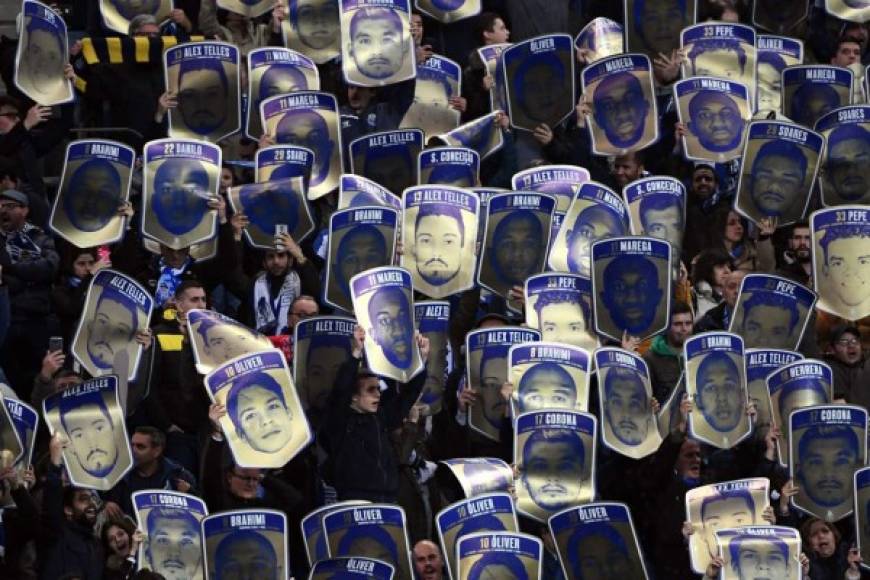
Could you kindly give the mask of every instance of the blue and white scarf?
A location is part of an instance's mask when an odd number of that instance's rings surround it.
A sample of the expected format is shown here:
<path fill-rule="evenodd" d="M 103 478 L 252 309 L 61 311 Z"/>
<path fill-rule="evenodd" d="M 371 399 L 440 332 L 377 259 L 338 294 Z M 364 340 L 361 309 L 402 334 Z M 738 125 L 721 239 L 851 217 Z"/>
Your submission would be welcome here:
<path fill-rule="evenodd" d="M 42 256 L 42 249 L 30 237 L 30 232 L 41 232 L 39 228 L 26 222 L 21 229 L 15 232 L 9 233 L 6 237 L 6 250 L 13 264 L 31 261 Z"/>
<path fill-rule="evenodd" d="M 155 298 L 158 306 L 164 306 L 168 300 L 174 297 L 176 289 L 182 283 L 182 276 L 192 262 L 192 258 L 188 257 L 180 267 L 174 268 L 166 264 L 162 257 L 159 262 L 160 273 L 155 294 Z"/>

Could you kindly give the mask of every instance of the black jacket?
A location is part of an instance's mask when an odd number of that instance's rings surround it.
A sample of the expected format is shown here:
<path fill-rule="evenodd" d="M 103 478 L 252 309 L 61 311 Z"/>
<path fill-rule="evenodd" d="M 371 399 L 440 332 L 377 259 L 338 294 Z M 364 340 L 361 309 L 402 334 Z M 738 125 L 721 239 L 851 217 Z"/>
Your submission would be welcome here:
<path fill-rule="evenodd" d="M 38 227 L 31 227 L 27 232 L 28 237 L 39 249 L 39 255 L 25 255 L 13 263 L 6 249 L 6 234 L 0 234 L 0 265 L 2 265 L 3 280 L 8 285 L 11 304 L 13 321 L 27 320 L 36 317 L 43 317 L 51 312 L 51 292 L 60 260 L 53 238 Z"/>

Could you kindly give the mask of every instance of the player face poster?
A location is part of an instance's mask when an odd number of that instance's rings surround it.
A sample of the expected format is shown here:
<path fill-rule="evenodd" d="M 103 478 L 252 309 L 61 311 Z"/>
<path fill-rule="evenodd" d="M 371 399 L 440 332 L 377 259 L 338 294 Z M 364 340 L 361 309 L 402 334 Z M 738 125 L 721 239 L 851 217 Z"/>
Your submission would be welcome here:
<path fill-rule="evenodd" d="M 629 234 L 628 215 L 624 202 L 611 189 L 597 182 L 590 182 L 581 184 L 572 202 L 550 249 L 548 260 L 548 265 L 551 270 L 575 273 L 587 278 L 591 278 L 591 247 L 594 242 L 613 237 Z"/>
<path fill-rule="evenodd" d="M 260 104 L 268 98 L 301 90 L 315 91 L 320 89 L 319 72 L 313 60 L 293 50 L 274 47 L 251 50 L 247 55 L 248 77 L 248 103 L 245 130 L 248 137 L 257 141 L 264 133 L 260 117 Z"/>
<path fill-rule="evenodd" d="M 620 54 L 625 52 L 623 37 L 623 28 L 621 24 L 604 17 L 597 17 L 592 20 L 579 32 L 574 41 L 575 48 L 591 51 L 589 62 L 594 62 L 601 59 Z"/>
<path fill-rule="evenodd" d="M 301 147 L 284 145 L 274 145 L 258 149 L 255 155 L 255 182 L 275 181 L 295 177 L 303 177 L 306 189 L 314 162 L 314 153 L 309 149 Z"/>
<path fill-rule="evenodd" d="M 853 473 L 866 464 L 867 430 L 867 410 L 861 407 L 844 405 L 810 407 L 793 411 L 790 417 L 789 475 L 799 490 L 797 495 L 792 498 L 793 505 L 802 511 L 819 517 L 829 522 L 835 522 L 851 514 L 853 510 Z"/>
<path fill-rule="evenodd" d="M 681 48 L 686 52 L 686 59 L 682 65 L 683 78 L 696 77 L 711 77 L 741 83 L 745 86 L 751 99 L 755 92 L 756 56 L 756 34 L 754 28 L 747 25 L 718 22 L 708 22 L 687 27 L 681 33 Z"/>
<path fill-rule="evenodd" d="M 512 45 L 509 43 L 500 43 L 477 48 L 478 55 L 485 67 L 486 74 L 494 79 L 494 85 L 490 93 L 490 110 L 494 112 L 507 110 L 507 102 L 505 82 L 503 70 L 503 60 L 501 56 L 504 50 Z"/>
<path fill-rule="evenodd" d="M 103 268 L 92 278 L 70 352 L 91 376 L 101 376 L 113 373 L 116 364 L 128 365 L 129 371 L 128 379 L 133 380 L 136 376 L 143 347 L 135 340 L 136 333 L 148 327 L 154 304 L 153 299 L 138 282 L 116 271 Z"/>
<path fill-rule="evenodd" d="M 0 395 L 0 470 L 19 465 L 24 454 L 25 450 L 25 442 L 21 440 L 16 424 L 13 420 L 11 416 L 10 410 L 5 403 L 7 399 Z"/>
<path fill-rule="evenodd" d="M 508 379 L 508 353 L 512 345 L 537 341 L 541 338 L 540 333 L 535 330 L 512 327 L 482 328 L 469 332 L 466 336 L 466 388 L 472 388 L 478 393 L 480 403 L 470 407 L 469 422 L 471 429 L 494 441 L 499 441 L 500 428 L 505 415 L 506 402 L 500 394 L 501 387 Z"/>
<path fill-rule="evenodd" d="M 183 44 L 168 48 L 164 53 L 164 66 L 167 91 L 177 94 L 178 106 L 169 110 L 169 136 L 177 138 L 200 139 L 215 143 L 241 129 L 241 108 L 239 66 L 239 49 L 234 45 L 221 42 L 208 41 Z"/>
<path fill-rule="evenodd" d="M 756 27 L 778 34 L 785 34 L 791 31 L 808 16 L 809 0 L 796 0 L 787 3 L 783 3 L 776 0 L 755 0 L 753 4 L 752 21 Z"/>
<path fill-rule="evenodd" d="M 802 576 L 799 558 L 801 551 L 801 538 L 799 532 L 793 528 L 766 525 L 759 527 L 746 527 L 718 530 L 716 534 L 717 545 L 724 562 L 720 576 L 722 580 L 740 580 L 763 577 L 785 580 L 800 580 Z"/>
<path fill-rule="evenodd" d="M 379 184 L 367 178 L 350 174 L 345 174 L 340 177 L 338 210 L 368 206 L 377 206 L 386 207 L 401 211 L 402 207 L 401 199 L 390 191 Z"/>
<path fill-rule="evenodd" d="M 205 546 L 204 551 L 206 562 L 207 578 L 218 578 L 244 577 L 268 580 L 277 580 L 290 576 L 288 556 L 286 552 L 287 536 L 287 516 L 280 511 L 261 509 L 247 509 L 222 512 L 205 517 L 202 523 L 202 532 Z"/>
<path fill-rule="evenodd" d="M 553 223 L 552 232 L 556 236 L 564 217 L 581 186 L 590 180 L 590 173 L 584 168 L 568 165 L 544 165 L 520 171 L 512 176 L 512 186 L 514 190 L 531 191 L 552 195 L 557 201 Z"/>
<path fill-rule="evenodd" d="M 513 484 L 513 474 L 512 469 L 507 463 L 500 459 L 484 457 L 474 457 L 445 460 L 441 462 L 450 472 L 459 484 L 465 497 L 471 498 L 492 492 L 507 492 Z"/>
<path fill-rule="evenodd" d="M 870 467 L 863 467 L 855 471 L 854 475 L 855 529 L 855 535 L 857 547 L 863 559 L 870 551 L 870 510 L 870 476 Z"/>
<path fill-rule="evenodd" d="M 618 578 L 647 579 L 647 574 L 629 508 L 626 504 L 611 502 L 595 502 L 579 507 L 569 508 L 552 516 L 548 523 L 555 542 L 563 572 L 568 580 L 582 580 L 586 578 Z"/>
<path fill-rule="evenodd" d="M 579 348 L 556 343 L 535 342 L 513 345 L 508 352 L 509 380 L 514 386 L 513 404 L 516 411 L 515 415 L 531 411 L 554 410 L 587 411 L 588 407 L 591 358 L 588 352 Z"/>
<path fill-rule="evenodd" d="M 14 399 L 0 397 L 2 403 L 14 429 L 16 434 L 2 435 L 0 448 L 10 451 L 4 454 L 2 461 L 4 466 L 8 466 L 10 461 L 15 455 L 13 447 L 16 436 L 21 448 L 21 455 L 13 465 L 21 472 L 31 465 L 35 443 L 35 436 L 39 423 L 39 415 L 37 411 L 25 403 Z"/>
<path fill-rule="evenodd" d="M 415 77 L 416 71 L 415 47 L 410 31 L 410 0 L 340 0 L 341 44 L 341 57 L 343 77 L 348 84 L 366 87 L 378 87 L 398 83 Z"/>
<path fill-rule="evenodd" d="M 194 309 L 187 312 L 187 328 L 197 370 L 200 374 L 207 374 L 230 360 L 242 355 L 269 349 L 272 345 L 268 338 L 232 319 L 214 311 Z"/>
<path fill-rule="evenodd" d="M 628 54 L 603 59 L 585 68 L 582 73 L 583 94 L 591 96 L 592 115 L 587 120 L 593 152 L 598 155 L 621 155 L 642 149 L 656 142 L 659 137 L 657 108 L 653 84 L 652 67 L 649 58 L 642 54 Z"/>
<path fill-rule="evenodd" d="M 437 514 L 435 522 L 437 527 L 440 542 L 444 549 L 443 553 L 450 578 L 458 578 L 458 563 L 454 558 L 458 541 L 469 534 L 484 532 L 518 531 L 518 525 L 512 497 L 505 493 L 491 493 L 468 499 L 461 500 L 446 507 Z"/>
<path fill-rule="evenodd" d="M 475 278 L 477 229 L 478 223 L 479 201 L 476 194 L 454 187 L 432 185 L 411 188 L 405 192 L 402 231 L 404 252 L 401 257 L 401 265 L 410 271 L 415 289 L 425 295 L 437 299 L 459 293 L 473 287 Z"/>
<path fill-rule="evenodd" d="M 574 49 L 572 37 L 563 33 L 536 37 L 508 47 L 502 52 L 504 82 L 506 87 L 507 111 L 513 127 L 530 131 L 543 124 L 553 128 L 573 112 L 576 101 L 573 81 L 574 77 Z"/>
<path fill-rule="evenodd" d="M 205 378 L 205 384 L 212 401 L 226 407 L 228 413 L 219 420 L 237 465 L 247 468 L 277 468 L 285 465 L 313 439 L 312 434 L 301 405 L 283 354 L 273 349 L 238 357 L 212 371 Z"/>
<path fill-rule="evenodd" d="M 800 65 L 785 68 L 782 72 L 782 112 L 789 119 L 807 128 L 813 128 L 820 118 L 833 110 L 850 104 L 853 79 L 853 74 L 849 69 L 828 65 Z"/>
<path fill-rule="evenodd" d="M 395 573 L 394 566 L 376 559 L 356 557 L 332 558 L 314 562 L 310 573 L 309 580 L 352 580 L 357 577 L 378 580 L 393 580 Z"/>
<path fill-rule="evenodd" d="M 399 198 L 405 189 L 418 184 L 417 159 L 423 148 L 424 138 L 423 130 L 417 129 L 404 129 L 370 134 L 355 139 L 350 145 L 350 165 L 352 174 L 364 177 L 377 183 Z"/>
<path fill-rule="evenodd" d="M 748 395 L 745 373 L 743 340 L 739 336 L 723 332 L 708 332 L 690 338 L 683 344 L 686 363 L 687 393 L 694 406 L 689 416 L 689 431 L 692 437 L 719 448 L 730 449 L 752 433 L 752 425 L 746 410 Z"/>
<path fill-rule="evenodd" d="M 371 504 L 360 506 L 349 506 L 332 511 L 323 517 L 323 531 L 327 541 L 329 557 L 367 557 L 387 563 L 395 567 L 398 578 L 408 580 L 412 579 L 409 541 L 407 537 L 405 511 L 398 506 L 383 504 Z"/>
<path fill-rule="evenodd" d="M 574 274 L 550 273 L 530 276 L 525 283 L 525 320 L 528 327 L 540 330 L 544 341 L 560 343 L 580 347 L 590 352 L 598 347 L 598 339 L 595 334 L 592 322 L 592 292 L 590 280 Z"/>
<path fill-rule="evenodd" d="M 334 316 L 317 316 L 312 318 L 300 320 L 294 328 L 294 341 L 293 374 L 295 386 L 305 410 L 324 411 L 339 368 L 351 357 L 352 337 L 355 324 L 354 319 Z"/>
<path fill-rule="evenodd" d="M 288 0 L 288 15 L 282 23 L 282 34 L 286 47 L 306 55 L 318 64 L 323 64 L 338 56 L 341 51 L 341 41 L 338 0 Z"/>
<path fill-rule="evenodd" d="M 867 22 L 870 18 L 870 3 L 866 0 L 825 0 L 824 5 L 825 11 L 833 17 L 848 21 L 862 23 Z"/>
<path fill-rule="evenodd" d="M 674 256 L 680 256 L 684 231 L 687 191 L 681 180 L 667 176 L 654 176 L 640 179 L 630 183 L 622 190 L 628 208 L 632 234 L 664 240 L 672 246 Z"/>
<path fill-rule="evenodd" d="M 835 110 L 821 117 L 816 125 L 816 130 L 824 136 L 826 141 L 824 164 L 820 177 L 821 199 L 823 205 L 828 207 L 852 204 L 870 204 L 870 106 L 856 105 Z"/>
<path fill-rule="evenodd" d="M 693 77 L 674 84 L 674 92 L 678 105 L 677 109 L 679 120 L 686 126 L 686 134 L 681 138 L 685 157 L 690 160 L 722 163 L 739 157 L 742 153 L 745 132 L 752 110 L 748 88 L 742 83 L 710 77 Z"/>
<path fill-rule="evenodd" d="M 772 111 L 777 112 L 782 111 L 782 88 L 781 73 L 788 66 L 799 65 L 803 63 L 803 45 L 802 41 L 780 36 L 758 35 L 757 39 L 756 84 L 756 110 L 761 114 L 768 114 Z M 785 7 L 781 5 L 775 13 L 781 13 Z M 758 0 L 762 2 L 771 0 Z"/>
<path fill-rule="evenodd" d="M 394 253 L 399 214 L 396 210 L 386 207 L 365 206 L 336 211 L 330 218 L 325 302 L 348 313 L 353 310 L 350 279 L 366 270 L 391 265 Z"/>
<path fill-rule="evenodd" d="M 289 95 L 281 95 L 269 98 L 262 102 L 260 110 L 262 124 L 266 133 L 274 136 L 278 144 L 287 144 L 305 147 L 314 152 L 314 158 L 308 190 L 308 200 L 315 200 L 327 194 L 337 187 L 342 167 L 342 146 L 339 128 L 337 102 L 332 94 L 308 91 L 299 91 Z"/>
<path fill-rule="evenodd" d="M 462 71 L 460 64 L 443 56 L 433 55 L 418 65 L 413 101 L 402 119 L 400 128 L 420 128 L 428 138 L 455 129 L 460 123 L 460 112 L 450 106 L 449 98 L 460 96 Z"/>
<path fill-rule="evenodd" d="M 323 517 L 334 510 L 349 506 L 368 504 L 370 502 L 364 501 L 351 500 L 351 501 L 338 502 L 320 507 L 310 512 L 302 518 L 300 522 L 303 540 L 309 565 L 313 565 L 314 563 L 328 558 L 328 550 L 325 536 L 323 533 Z"/>
<path fill-rule="evenodd" d="M 735 210 L 757 224 L 764 219 L 775 219 L 778 227 L 790 224 L 802 219 L 808 205 L 817 174 L 824 141 L 822 135 L 794 124 L 770 121 L 756 121 L 750 124 L 742 158 L 742 166 L 735 205 Z"/>
<path fill-rule="evenodd" d="M 220 147 L 201 141 L 174 139 L 161 139 L 146 143 L 144 149 L 142 233 L 173 249 L 182 249 L 214 237 L 217 231 L 217 212 L 208 208 L 208 201 L 217 196 L 222 157 Z"/>
<path fill-rule="evenodd" d="M 780 428 L 781 435 L 777 442 L 777 450 L 783 465 L 788 456 L 789 444 L 789 420 L 792 412 L 798 409 L 831 403 L 833 394 L 833 380 L 832 369 L 825 363 L 812 359 L 796 361 L 783 366 L 768 375 L 766 381 L 769 397 L 773 424 Z"/>
<path fill-rule="evenodd" d="M 530 535 L 517 532 L 481 532 L 465 536 L 456 543 L 455 560 L 458 566 L 457 579 L 462 580 L 486 580 L 490 578 L 509 579 L 523 579 L 540 578 L 543 554 L 543 545 L 540 539 Z"/>
<path fill-rule="evenodd" d="M 50 106 L 69 102 L 74 99 L 73 83 L 65 78 L 64 67 L 69 61 L 67 27 L 60 14 L 44 4 L 31 0 L 24 0 L 22 6 L 20 32 L 15 59 L 14 82 L 17 88 L 29 98 L 42 106 Z"/>
<path fill-rule="evenodd" d="M 276 246 L 276 238 L 280 231 L 287 232 L 297 243 L 303 240 L 315 229 L 306 198 L 306 190 L 303 176 L 294 177 L 244 185 L 230 188 L 227 193 L 233 212 L 243 214 L 249 218 L 249 225 L 243 230 L 250 245 L 256 248 L 267 250 L 274 250 Z"/>
<path fill-rule="evenodd" d="M 415 303 L 415 324 L 421 334 L 429 340 L 430 351 L 426 366 L 427 378 L 418 403 L 429 407 L 425 415 L 436 415 L 441 409 L 445 381 L 451 366 L 452 359 L 449 350 L 449 337 L 450 303 L 446 301 L 425 301 Z"/>
<path fill-rule="evenodd" d="M 755 428 L 757 439 L 762 440 L 773 423 L 771 403 L 766 380 L 771 373 L 788 364 L 804 358 L 800 353 L 785 350 L 765 349 L 750 349 L 745 349 L 745 359 L 749 398 L 756 407 Z"/>
<path fill-rule="evenodd" d="M 133 462 L 123 411 L 118 396 L 118 378 L 112 375 L 93 379 L 51 395 L 43 401 L 43 415 L 52 435 L 59 432 L 69 443 L 63 450 L 63 461 L 73 486 L 108 491 L 131 469 Z"/>
<path fill-rule="evenodd" d="M 116 242 L 123 237 L 127 220 L 117 213 L 119 206 L 127 201 L 136 153 L 132 148 L 117 142 L 101 140 L 81 140 L 72 142 L 67 146 L 59 193 L 55 199 L 49 224 L 53 231 L 78 248 L 88 248 Z"/>
<path fill-rule="evenodd" d="M 815 293 L 803 286 L 784 278 L 765 274 L 749 274 L 743 279 L 734 312 L 731 317 L 729 331 L 738 334 L 743 338 L 745 348 L 764 348 L 788 350 L 797 349 L 816 300 Z"/>
<path fill-rule="evenodd" d="M 473 17 L 480 13 L 481 9 L 481 0 L 415 0 L 415 7 L 424 14 L 444 24 L 449 24 L 467 18 Z"/>
<path fill-rule="evenodd" d="M 216 0 L 217 7 L 242 15 L 247 18 L 252 19 L 263 15 L 269 12 L 273 9 L 274 5 L 270 0 Z"/>
<path fill-rule="evenodd" d="M 870 314 L 870 210 L 865 206 L 839 206 L 835 208 L 815 211 L 810 218 L 813 243 L 812 248 L 814 289 L 819 295 L 817 308 L 849 320 L 858 320 Z"/>
<path fill-rule="evenodd" d="M 424 368 L 415 338 L 412 276 L 408 270 L 394 267 L 381 267 L 368 270 L 353 277 L 350 281 L 353 308 L 357 321 L 366 330 L 365 352 L 367 361 L 372 371 L 378 375 L 391 378 L 405 384 Z"/>
<path fill-rule="evenodd" d="M 483 247 L 477 281 L 484 287 L 505 298 L 513 286 L 522 287 L 529 276 L 539 273 L 544 269 L 553 216 L 556 204 L 555 198 L 545 194 L 512 192 L 493 196 L 488 203 Z"/>
<path fill-rule="evenodd" d="M 448 147 L 463 147 L 476 151 L 482 160 L 501 149 L 504 143 L 500 122 L 503 113 L 499 110 L 480 117 L 436 137 Z"/>
<path fill-rule="evenodd" d="M 763 511 L 769 504 L 769 493 L 770 481 L 766 478 L 753 478 L 717 483 L 698 487 L 688 491 L 685 498 L 688 521 L 692 524 L 693 532 L 689 539 L 689 550 L 691 566 L 696 573 L 703 574 L 714 556 L 719 555 L 716 539 L 717 530 L 741 526 L 764 525 L 765 521 L 762 517 Z"/>
<path fill-rule="evenodd" d="M 669 325 L 671 297 L 672 248 L 669 243 L 653 238 L 624 237 L 603 240 L 593 244 L 591 253 L 593 268 L 592 282 L 596 331 L 602 335 L 621 342 L 624 333 L 644 339 L 664 331 Z"/>
<path fill-rule="evenodd" d="M 550 516 L 563 509 L 589 502 L 595 497 L 595 470 L 597 419 L 591 414 L 572 411 L 532 411 L 518 416 L 515 423 L 514 440 L 514 461 L 518 475 L 516 482 L 516 504 L 518 512 L 544 524 Z"/>
<path fill-rule="evenodd" d="M 422 151 L 418 156 L 418 178 L 421 185 L 427 184 L 452 186 L 463 188 L 469 188 L 480 185 L 479 180 L 480 156 L 476 151 L 462 147 L 441 147 Z"/>
<path fill-rule="evenodd" d="M 145 533 L 146 538 L 140 547 L 138 558 L 139 569 L 148 569 L 155 573 L 163 575 L 167 580 L 205 580 L 205 572 L 203 561 L 201 522 L 208 514 L 208 508 L 201 499 L 187 494 L 165 490 L 148 490 L 133 493 L 132 497 L 138 528 Z"/>
<path fill-rule="evenodd" d="M 626 50 L 630 52 L 641 52 L 653 59 L 661 53 L 668 55 L 674 50 L 680 48 L 680 33 L 682 29 L 696 22 L 696 0 L 624 0 Z"/>
<path fill-rule="evenodd" d="M 656 417 L 652 407 L 652 390 L 648 368 L 644 360 L 636 354 L 617 348 L 599 348 L 595 353 L 595 363 L 598 374 L 598 388 L 602 422 L 602 439 L 605 445 L 621 454 L 634 459 L 640 459 L 653 453 L 661 446 L 662 438 L 658 430 Z"/>

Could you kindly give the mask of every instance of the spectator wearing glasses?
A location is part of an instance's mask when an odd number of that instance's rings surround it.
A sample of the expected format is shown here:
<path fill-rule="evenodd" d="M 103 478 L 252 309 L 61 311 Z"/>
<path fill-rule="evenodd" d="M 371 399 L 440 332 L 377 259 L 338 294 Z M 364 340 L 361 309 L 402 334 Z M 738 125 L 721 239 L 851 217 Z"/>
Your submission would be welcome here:
<path fill-rule="evenodd" d="M 845 323 L 834 328 L 825 358 L 826 362 L 830 365 L 833 371 L 834 387 L 834 399 L 841 400 L 847 403 L 862 406 L 866 408 L 870 407 L 870 366 L 862 350 L 861 335 L 857 326 Z"/>
<path fill-rule="evenodd" d="M 287 316 L 287 326 L 285 334 L 280 334 L 268 337 L 275 347 L 282 351 L 288 363 L 292 365 L 294 349 L 294 334 L 296 326 L 299 322 L 320 315 L 319 305 L 314 297 L 304 294 L 295 298 L 291 304 Z"/>

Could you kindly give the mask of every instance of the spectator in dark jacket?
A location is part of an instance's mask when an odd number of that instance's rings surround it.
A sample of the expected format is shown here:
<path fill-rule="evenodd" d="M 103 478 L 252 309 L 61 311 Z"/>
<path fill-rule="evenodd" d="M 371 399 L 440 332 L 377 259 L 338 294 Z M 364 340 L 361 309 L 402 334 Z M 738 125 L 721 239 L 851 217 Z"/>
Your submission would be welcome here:
<path fill-rule="evenodd" d="M 839 529 L 835 526 L 816 517 L 808 518 L 801 526 L 800 530 L 804 549 L 809 558 L 810 565 L 808 577 L 812 580 L 859 580 L 869 575 L 865 572 L 859 569 L 860 556 L 853 542 L 843 539 Z"/>
<path fill-rule="evenodd" d="M 734 310 L 743 278 L 746 276 L 747 272 L 739 270 L 728 274 L 723 290 L 723 299 L 721 303 L 708 311 L 705 315 L 696 321 L 694 329 L 696 333 L 726 330 L 730 324 L 730 320 Z"/>
<path fill-rule="evenodd" d="M 860 331 L 856 326 L 849 324 L 842 324 L 834 329 L 825 359 L 832 369 L 834 384 L 834 399 L 839 399 L 851 404 L 859 405 L 865 408 L 870 408 L 870 365 L 867 358 L 863 356 Z"/>
<path fill-rule="evenodd" d="M 692 334 L 693 322 L 693 314 L 690 307 L 682 302 L 676 302 L 672 308 L 669 328 L 667 332 L 656 336 L 653 340 L 649 349 L 643 357 L 649 368 L 654 397 L 663 405 L 676 386 L 685 368 L 685 362 L 683 358 L 683 345 L 686 339 Z"/>

